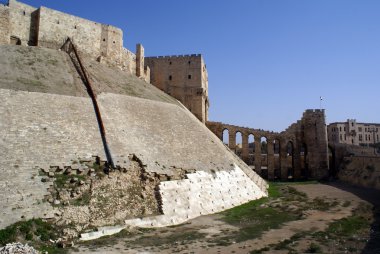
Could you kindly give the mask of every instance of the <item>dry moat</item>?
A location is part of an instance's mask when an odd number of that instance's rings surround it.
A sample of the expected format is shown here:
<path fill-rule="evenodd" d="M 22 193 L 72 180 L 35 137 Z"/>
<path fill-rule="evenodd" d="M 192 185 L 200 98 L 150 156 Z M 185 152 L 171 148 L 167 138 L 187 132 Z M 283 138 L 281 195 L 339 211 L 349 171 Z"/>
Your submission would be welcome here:
<path fill-rule="evenodd" d="M 28 235 L 38 234 L 33 228 L 26 232 L 26 226 L 19 223 L 17 239 L 43 250 L 47 250 L 51 253 L 379 253 L 379 203 L 378 199 L 379 191 L 350 186 L 340 183 L 323 184 L 315 182 L 299 182 L 295 183 L 271 183 L 270 188 L 270 197 L 250 202 L 226 211 L 217 214 L 202 216 L 180 225 L 168 227 L 150 229 L 138 228 L 130 228 L 123 230 L 119 234 L 85 242 L 75 242 L 74 246 L 63 248 L 53 247 L 46 238 L 44 243 L 39 240 L 28 240 Z M 3 242 L 7 231 L 1 230 L 1 237 Z"/>

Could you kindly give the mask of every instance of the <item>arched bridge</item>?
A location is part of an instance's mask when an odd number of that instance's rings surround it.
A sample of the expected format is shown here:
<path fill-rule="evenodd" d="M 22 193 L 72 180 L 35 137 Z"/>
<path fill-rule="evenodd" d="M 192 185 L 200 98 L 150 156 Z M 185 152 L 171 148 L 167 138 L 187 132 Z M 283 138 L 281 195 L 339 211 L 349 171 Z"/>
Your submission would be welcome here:
<path fill-rule="evenodd" d="M 207 122 L 207 127 L 217 136 L 234 152 L 246 163 L 254 170 L 264 178 L 272 180 L 280 179 L 284 180 L 295 179 L 306 179 L 310 178 L 319 179 L 327 176 L 328 170 L 328 153 L 326 127 L 324 117 L 324 111 L 316 110 L 306 110 L 301 120 L 294 124 L 284 131 L 280 133 L 251 128 L 232 125 L 219 122 Z"/>

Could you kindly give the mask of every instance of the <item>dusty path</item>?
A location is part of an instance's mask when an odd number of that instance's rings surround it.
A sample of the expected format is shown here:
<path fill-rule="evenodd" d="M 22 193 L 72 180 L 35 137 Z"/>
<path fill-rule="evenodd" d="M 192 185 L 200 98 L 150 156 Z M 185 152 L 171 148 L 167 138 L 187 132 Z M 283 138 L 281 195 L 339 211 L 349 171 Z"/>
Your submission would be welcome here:
<path fill-rule="evenodd" d="M 326 211 L 309 210 L 305 212 L 302 220 L 291 221 L 284 224 L 280 229 L 272 229 L 265 232 L 258 238 L 225 246 L 216 245 L 214 246 L 206 244 L 208 239 L 210 239 L 216 235 L 231 230 L 235 230 L 233 226 L 219 220 L 218 215 L 205 216 L 195 219 L 184 225 L 179 226 L 175 228 L 176 232 L 191 230 L 195 230 L 200 233 L 205 234 L 203 238 L 193 241 L 184 243 L 182 247 L 180 242 L 175 242 L 170 244 L 163 249 L 158 248 L 155 246 L 132 246 L 126 242 L 127 239 L 119 239 L 116 243 L 101 247 L 79 247 L 79 253 L 249 253 L 253 250 L 258 250 L 273 244 L 277 244 L 297 234 L 304 232 L 309 232 L 324 231 L 331 222 L 350 216 L 354 208 L 366 201 L 351 193 L 333 186 L 318 184 L 309 184 L 305 185 L 291 185 L 301 192 L 306 193 L 309 199 L 320 198 L 327 201 L 335 202 L 339 204 Z M 170 234 L 170 230 L 161 230 L 155 233 L 157 236 L 165 234 Z"/>
<path fill-rule="evenodd" d="M 309 198 L 313 199 L 318 197 L 328 199 L 335 199 L 341 202 L 349 201 L 351 204 L 342 210 L 340 206 L 327 212 L 319 211 L 308 211 L 305 219 L 289 222 L 279 229 L 273 229 L 266 232 L 261 237 L 256 239 L 234 244 L 229 246 L 205 249 L 195 248 L 191 249 L 196 253 L 248 253 L 253 250 L 261 249 L 271 244 L 276 244 L 284 240 L 288 239 L 292 236 L 297 233 L 311 231 L 322 231 L 326 229 L 329 223 L 336 220 L 350 216 L 353 208 L 355 208 L 363 200 L 349 192 L 341 190 L 335 187 L 331 186 L 315 184 L 311 184 L 307 185 L 303 185 L 293 186 L 299 191 L 306 193 Z M 188 253 L 188 251 L 184 251 L 180 253 Z"/>

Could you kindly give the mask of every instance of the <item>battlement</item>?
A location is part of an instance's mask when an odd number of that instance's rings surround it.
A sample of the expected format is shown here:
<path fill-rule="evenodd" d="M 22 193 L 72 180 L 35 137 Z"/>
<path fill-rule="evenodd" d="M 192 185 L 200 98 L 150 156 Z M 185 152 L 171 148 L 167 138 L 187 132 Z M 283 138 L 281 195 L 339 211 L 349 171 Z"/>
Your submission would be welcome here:
<path fill-rule="evenodd" d="M 321 118 L 319 117 L 324 117 L 325 115 L 325 109 L 308 109 L 304 111 L 303 116 L 305 118 L 316 117 Z"/>
<path fill-rule="evenodd" d="M 325 109 L 306 109 L 304 112 L 304 114 L 307 113 L 325 113 Z"/>
<path fill-rule="evenodd" d="M 159 56 L 155 56 L 147 57 L 145 58 L 152 59 L 166 59 L 181 58 L 185 58 L 198 57 L 202 57 L 202 55 L 200 54 L 187 54 L 183 55 L 175 55 Z"/>
<path fill-rule="evenodd" d="M 188 54 L 186 55 L 173 55 L 163 56 L 145 57 L 145 67 L 150 67 L 151 79 L 152 84 L 180 101 L 196 116 L 203 122 L 207 122 L 209 105 L 208 96 L 208 76 L 205 63 L 201 54 Z"/>

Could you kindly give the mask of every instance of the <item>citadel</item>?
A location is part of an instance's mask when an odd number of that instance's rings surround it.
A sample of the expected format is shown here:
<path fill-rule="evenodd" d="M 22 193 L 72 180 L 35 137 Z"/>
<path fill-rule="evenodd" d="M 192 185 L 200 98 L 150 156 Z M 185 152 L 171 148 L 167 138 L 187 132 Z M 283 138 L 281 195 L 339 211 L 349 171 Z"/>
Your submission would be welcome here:
<path fill-rule="evenodd" d="M 73 235 L 86 229 L 91 220 L 93 226 L 103 227 L 124 219 L 126 225 L 150 227 L 174 225 L 202 215 L 218 212 L 268 195 L 266 180 L 323 179 L 340 175 L 348 181 L 380 188 L 379 177 L 372 181 L 355 179 L 353 167 L 339 173 L 340 164 L 350 156 L 354 164 L 366 155 L 366 164 L 378 164 L 370 149 L 342 145 L 331 141 L 337 137 L 327 129 L 324 109 L 307 109 L 298 121 L 280 133 L 218 122 L 209 121 L 208 76 L 205 61 L 200 54 L 145 57 L 142 44 L 136 45 L 135 53 L 123 47 L 123 32 L 119 28 L 90 21 L 44 7 L 35 8 L 14 0 L 9 0 L 8 5 L 0 5 L 0 26 L 1 64 L 12 68 L 1 68 L 0 93 L 0 170 L 2 174 L 0 200 L 0 228 L 4 227 L 24 218 L 40 217 L 73 222 L 78 226 L 67 231 Z M 52 205 L 75 200 L 93 186 L 84 182 L 79 193 L 72 195 L 51 188 L 53 179 L 61 175 L 88 175 L 95 178 L 97 171 L 91 165 L 111 165 L 127 175 L 120 177 L 136 183 L 144 194 L 118 200 L 124 207 L 110 208 L 79 206 L 73 207 L 69 205 L 59 208 Z M 115 220 L 108 219 L 107 210 L 119 210 Z M 140 210 L 127 213 L 132 203 L 141 205 Z M 236 133 L 242 134 L 242 145 L 236 146 Z M 82 236 L 91 239 L 103 234 L 90 233 Z M 223 144 L 223 135 L 228 132 L 228 144 Z M 92 218 L 94 210 L 100 218 Z M 137 169 L 135 176 L 127 174 Z M 359 137 L 352 144 L 361 143 Z M 109 229 L 114 233 L 122 229 Z M 266 149 L 261 148 L 265 139 Z M 120 186 L 120 180 L 112 184 Z"/>

